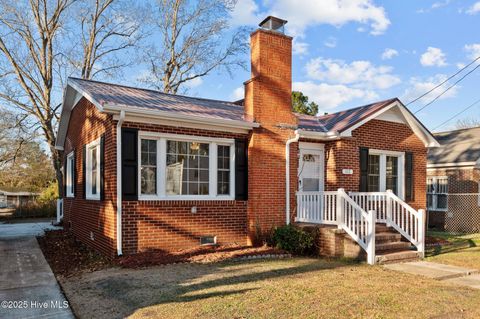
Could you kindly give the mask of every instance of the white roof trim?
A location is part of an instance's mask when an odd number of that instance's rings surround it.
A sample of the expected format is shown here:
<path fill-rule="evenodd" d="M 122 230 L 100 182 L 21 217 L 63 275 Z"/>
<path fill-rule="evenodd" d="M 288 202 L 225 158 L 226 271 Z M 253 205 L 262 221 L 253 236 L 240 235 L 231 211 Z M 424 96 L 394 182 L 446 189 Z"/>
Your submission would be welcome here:
<path fill-rule="evenodd" d="M 389 105 L 383 108 L 347 129 L 339 134 L 343 137 L 352 137 L 352 131 L 370 121 L 374 119 L 383 113 L 389 110 L 394 107 L 398 107 L 405 119 L 406 119 L 407 123 L 412 130 L 424 143 L 425 147 L 439 147 L 440 145 L 436 140 L 433 135 L 429 132 L 425 128 L 416 117 L 411 114 L 402 103 L 398 101 L 394 101 Z"/>
<path fill-rule="evenodd" d="M 312 131 L 299 129 L 295 131 L 300 137 L 301 138 L 313 139 L 318 140 L 325 140 L 323 141 L 339 139 L 340 138 L 340 134 L 336 131 L 324 132 Z"/>
<path fill-rule="evenodd" d="M 433 169 L 436 168 L 458 167 L 480 167 L 480 159 L 476 161 L 464 162 L 453 162 L 443 163 L 427 164 L 427 168 Z"/>

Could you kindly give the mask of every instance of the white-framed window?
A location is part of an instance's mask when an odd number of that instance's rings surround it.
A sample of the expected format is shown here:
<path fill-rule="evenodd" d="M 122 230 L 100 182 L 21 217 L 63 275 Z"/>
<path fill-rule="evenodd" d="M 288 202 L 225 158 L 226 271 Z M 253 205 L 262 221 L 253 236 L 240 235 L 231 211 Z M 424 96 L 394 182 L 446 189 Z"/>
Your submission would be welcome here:
<path fill-rule="evenodd" d="M 100 200 L 100 144 L 100 138 L 86 145 L 86 175 L 85 173 L 86 181 L 86 199 L 93 200 Z"/>
<path fill-rule="evenodd" d="M 228 139 L 204 137 L 148 132 L 139 132 L 139 144 L 138 191 L 140 200 L 170 199 L 174 200 L 219 199 L 235 199 L 234 183 L 235 179 L 234 173 L 235 161 L 234 139 Z"/>
<path fill-rule="evenodd" d="M 427 206 L 429 210 L 446 211 L 448 207 L 448 176 L 433 176 L 427 178 Z"/>
<path fill-rule="evenodd" d="M 67 155 L 66 161 L 65 176 L 66 193 L 66 197 L 70 197 L 70 198 L 74 197 L 74 168 L 75 170 L 74 164 L 74 152 L 72 152 Z"/>
<path fill-rule="evenodd" d="M 404 169 L 405 153 L 401 152 L 369 149 L 368 174 L 368 192 L 384 192 L 389 189 L 393 191 L 398 197 L 403 198 L 404 196 Z"/>

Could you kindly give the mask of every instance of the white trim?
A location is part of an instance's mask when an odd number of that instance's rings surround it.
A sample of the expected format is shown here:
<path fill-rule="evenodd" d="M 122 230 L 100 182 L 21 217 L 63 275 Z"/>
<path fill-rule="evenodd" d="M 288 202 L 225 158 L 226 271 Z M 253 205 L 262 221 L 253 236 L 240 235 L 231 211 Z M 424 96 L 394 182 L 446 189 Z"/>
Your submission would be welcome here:
<path fill-rule="evenodd" d="M 323 151 L 325 147 L 325 145 L 321 143 L 302 142 L 301 142 L 299 142 L 299 149 L 310 150 L 321 150 Z"/>
<path fill-rule="evenodd" d="M 350 127 L 346 130 L 341 132 L 341 136 L 350 137 L 352 136 L 352 132 L 359 127 L 374 119 L 383 113 L 398 105 L 398 102 L 393 102 L 393 103 L 383 108 L 359 122 Z"/>
<path fill-rule="evenodd" d="M 74 84 L 75 79 L 68 79 L 67 83 L 68 84 L 66 85 L 71 87 L 83 96 L 93 104 L 95 105 L 100 112 L 103 112 L 103 108 L 104 109 L 101 103 L 96 100 L 89 94 L 85 91 L 80 88 L 75 82 Z M 76 103 L 75 102 L 71 108 L 72 110 L 76 105 Z M 75 99 L 78 101 L 81 99 Z"/>
<path fill-rule="evenodd" d="M 138 136 L 138 149 L 139 163 L 137 168 L 138 174 L 138 199 L 141 200 L 217 200 L 235 200 L 235 139 L 207 137 L 187 135 L 161 133 L 146 131 L 139 131 Z M 171 140 L 189 142 L 197 142 L 209 144 L 209 195 L 166 195 L 166 144 L 167 140 Z M 151 195 L 142 195 L 141 190 L 141 139 L 148 139 L 157 140 L 157 194 Z M 230 146 L 230 195 L 217 195 L 218 172 L 217 167 L 217 155 L 218 145 Z"/>
<path fill-rule="evenodd" d="M 428 195 L 432 195 L 432 200 L 431 205 L 426 208 L 430 211 L 447 211 L 448 209 L 448 198 L 449 192 L 448 194 L 449 184 L 449 177 L 444 175 L 445 176 L 427 176 L 427 191 L 426 193 L 428 197 Z M 438 180 L 446 180 L 446 182 L 447 192 L 438 192 L 435 186 L 436 185 Z M 438 195 L 446 195 L 447 199 L 446 206 L 445 208 L 438 208 Z M 434 186 L 434 191 L 429 193 L 428 189 L 428 185 L 429 187 L 428 180 L 431 179 Z M 428 205 L 428 200 L 427 203 Z"/>
<path fill-rule="evenodd" d="M 340 138 L 340 134 L 336 131 L 324 132 L 311 131 L 299 129 L 295 131 L 299 136 L 301 138 L 313 139 L 322 141 L 339 139 Z"/>
<path fill-rule="evenodd" d="M 324 192 L 324 185 L 325 181 L 324 174 L 325 164 L 324 166 L 325 159 L 324 148 L 324 144 L 311 143 L 305 142 L 300 142 L 299 149 L 299 164 L 297 168 L 297 174 L 299 183 L 301 182 L 300 177 L 302 165 L 300 164 L 303 159 L 302 155 L 305 153 L 312 153 L 316 155 L 319 155 L 320 159 L 319 166 L 320 164 L 319 179 L 319 188 L 318 192 Z M 298 192 L 303 192 L 303 188 L 301 191 L 299 185 L 297 185 Z"/>
<path fill-rule="evenodd" d="M 373 149 L 369 149 L 369 155 L 376 155 L 380 156 L 380 161 L 379 166 L 380 164 L 379 189 L 380 192 L 386 192 L 386 156 L 398 157 L 398 161 L 397 184 L 398 192 L 397 196 L 403 200 L 404 200 L 405 188 L 404 168 L 405 162 L 405 152 L 394 151 L 386 150 Z"/>
<path fill-rule="evenodd" d="M 65 177 L 66 193 L 67 194 L 65 194 L 67 198 L 74 198 L 75 196 L 75 183 L 73 179 L 74 174 L 72 174 L 72 170 L 76 168 L 71 166 L 75 163 L 73 163 L 74 156 L 74 152 L 72 150 L 66 157 Z"/>
<path fill-rule="evenodd" d="M 100 200 L 100 181 L 101 177 L 100 166 L 101 166 L 100 159 L 101 158 L 100 153 L 100 137 L 86 145 L 86 171 L 85 175 L 86 179 L 86 194 L 85 198 L 88 200 Z M 96 194 L 92 194 L 92 180 L 91 182 L 92 159 L 91 157 L 92 149 L 96 149 L 96 163 L 97 161 L 96 184 L 97 190 Z"/>
<path fill-rule="evenodd" d="M 286 186 L 285 184 L 286 189 L 285 194 L 286 192 L 286 207 L 285 211 L 286 217 L 286 224 L 289 225 L 290 223 L 290 144 L 293 143 L 298 142 L 300 138 L 300 135 L 298 130 L 295 131 L 295 136 L 292 138 L 287 140 L 286 143 L 285 149 L 286 165 Z"/>
<path fill-rule="evenodd" d="M 474 162 L 473 161 L 469 162 L 453 162 L 445 163 L 431 164 L 427 164 L 427 169 L 439 168 L 448 167 L 473 167 L 478 165 L 478 162 Z"/>
<path fill-rule="evenodd" d="M 116 202 L 117 207 L 116 210 L 117 211 L 116 222 L 117 230 L 116 228 L 117 244 L 117 255 L 123 255 L 122 248 L 122 200 L 122 154 L 121 129 L 125 116 L 125 112 L 122 111 L 119 119 L 117 123 L 116 132 L 116 171 L 117 169 L 116 190 L 117 192 L 116 197 L 117 201 Z"/>

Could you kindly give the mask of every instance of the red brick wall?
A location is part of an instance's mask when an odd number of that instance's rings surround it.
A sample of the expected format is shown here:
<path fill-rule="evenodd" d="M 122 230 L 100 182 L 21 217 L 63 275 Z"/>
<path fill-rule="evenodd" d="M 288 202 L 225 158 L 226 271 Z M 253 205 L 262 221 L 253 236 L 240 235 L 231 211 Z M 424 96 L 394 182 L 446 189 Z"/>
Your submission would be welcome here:
<path fill-rule="evenodd" d="M 297 121 L 291 110 L 291 68 L 292 38 L 275 32 L 258 30 L 251 35 L 251 79 L 246 82 L 245 111 L 247 116 L 252 118 L 262 126 L 253 130 L 249 145 L 249 156 L 248 160 L 249 172 L 248 226 L 250 243 L 259 239 L 274 226 L 284 224 L 286 219 L 285 212 L 285 147 L 286 141 L 294 136 L 294 131 Z"/>
<path fill-rule="evenodd" d="M 163 200 L 161 201 L 124 201 L 122 210 L 123 236 L 123 254 L 130 254 L 151 249 L 170 251 L 195 247 L 199 247 L 201 236 L 217 236 L 218 244 L 233 244 L 246 245 L 247 205 L 247 201 L 224 200 L 172 201 Z M 247 139 L 248 135 L 182 128 L 125 122 L 122 127 L 136 128 L 145 131 L 214 137 Z M 197 213 L 191 213 L 191 207 L 197 207 Z"/>
<path fill-rule="evenodd" d="M 426 156 L 427 150 L 423 143 L 411 130 L 407 125 L 400 123 L 377 120 L 372 120 L 363 125 L 352 132 L 352 138 L 348 138 L 340 140 L 325 143 L 325 190 L 330 191 L 343 188 L 347 191 L 359 191 L 360 178 L 359 171 L 359 147 L 367 147 L 373 149 L 386 150 L 404 152 L 409 151 L 413 153 L 414 161 L 414 170 L 413 174 L 414 186 L 414 200 L 408 204 L 417 209 L 426 208 Z M 342 169 L 353 169 L 353 175 L 346 175 L 342 173 Z"/>
<path fill-rule="evenodd" d="M 95 106 L 83 97 L 73 110 L 71 116 L 65 144 L 65 156 L 74 150 L 76 159 L 75 163 L 76 179 L 74 188 L 75 192 L 75 198 L 64 198 L 64 224 L 78 239 L 106 255 L 114 257 L 116 250 L 116 173 L 116 150 L 115 146 L 116 132 L 111 116 L 98 112 Z M 83 146 L 97 139 L 105 132 L 105 201 L 83 199 L 84 187 L 82 157 Z"/>
<path fill-rule="evenodd" d="M 475 168 L 471 167 L 472 168 L 450 168 L 428 169 L 427 176 L 448 176 L 448 193 L 479 193 L 480 191 L 478 187 L 478 181 L 480 181 L 480 169 Z"/>

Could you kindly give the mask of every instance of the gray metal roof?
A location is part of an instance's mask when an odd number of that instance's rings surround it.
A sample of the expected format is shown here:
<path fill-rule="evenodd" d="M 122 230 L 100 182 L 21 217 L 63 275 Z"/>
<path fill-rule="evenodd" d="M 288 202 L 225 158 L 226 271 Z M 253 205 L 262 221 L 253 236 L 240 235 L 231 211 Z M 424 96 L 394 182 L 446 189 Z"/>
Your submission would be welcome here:
<path fill-rule="evenodd" d="M 75 78 L 69 78 L 69 83 L 82 91 L 98 102 L 102 106 L 109 105 L 122 106 L 169 112 L 173 112 L 189 116 L 195 116 L 214 119 L 221 119 L 252 122 L 252 119 L 245 119 L 243 106 L 231 102 L 168 94 L 158 91 L 95 81 Z"/>
<path fill-rule="evenodd" d="M 336 131 L 341 132 L 349 128 L 385 107 L 398 100 L 394 98 L 386 100 L 338 112 L 321 116 L 313 116 L 296 114 L 299 120 L 299 128 L 305 130 L 319 132 L 323 132 Z"/>
<path fill-rule="evenodd" d="M 434 136 L 441 145 L 441 147 L 435 148 L 430 148 L 428 152 L 428 164 L 460 163 L 463 162 L 477 162 L 480 158 L 480 127 L 476 127 L 474 128 L 457 130 L 435 133 Z"/>

